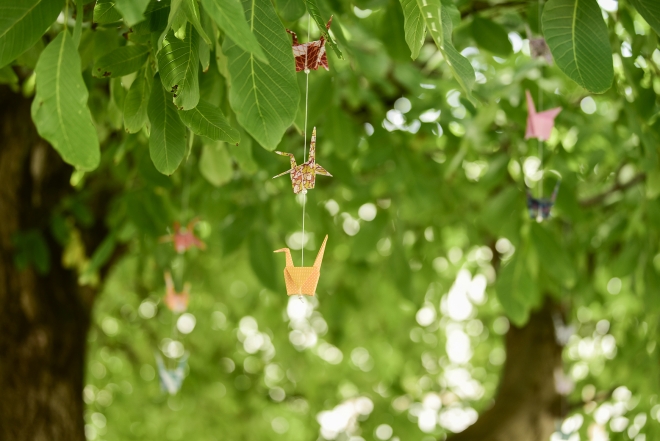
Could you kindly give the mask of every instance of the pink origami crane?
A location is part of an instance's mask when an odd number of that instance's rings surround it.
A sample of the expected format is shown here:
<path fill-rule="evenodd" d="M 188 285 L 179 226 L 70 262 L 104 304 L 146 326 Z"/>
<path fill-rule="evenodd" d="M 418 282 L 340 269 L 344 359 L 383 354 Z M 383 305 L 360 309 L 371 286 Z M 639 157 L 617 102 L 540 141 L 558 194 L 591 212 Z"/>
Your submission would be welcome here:
<path fill-rule="evenodd" d="M 178 314 L 185 312 L 188 306 L 190 293 L 190 284 L 185 282 L 183 290 L 181 293 L 177 293 L 170 273 L 169 271 L 165 273 L 166 293 L 164 297 L 164 302 L 171 311 Z"/>
<path fill-rule="evenodd" d="M 562 109 L 560 107 L 537 113 L 535 108 L 535 104 L 529 91 L 526 89 L 526 95 L 528 110 L 527 126 L 525 135 L 525 139 L 536 138 L 542 141 L 545 141 L 549 139 L 554 123 L 556 117 Z"/>
<path fill-rule="evenodd" d="M 293 45 L 293 51 L 295 60 L 296 72 L 307 70 L 318 70 L 319 65 L 329 70 L 325 47 L 325 39 L 322 35 L 319 40 L 314 41 L 303 44 L 299 44 L 296 33 L 287 29 L 287 32 L 292 35 Z M 326 29 L 329 30 L 332 22 L 332 15 L 326 25 Z"/>
<path fill-rule="evenodd" d="M 193 219 L 186 227 L 181 227 L 179 222 L 174 222 L 174 232 L 173 234 L 161 237 L 160 242 L 173 242 L 175 250 L 180 254 L 182 254 L 187 250 L 195 246 L 203 251 L 206 247 L 205 243 L 195 236 L 194 231 L 194 226 L 198 221 L 197 219 Z"/>

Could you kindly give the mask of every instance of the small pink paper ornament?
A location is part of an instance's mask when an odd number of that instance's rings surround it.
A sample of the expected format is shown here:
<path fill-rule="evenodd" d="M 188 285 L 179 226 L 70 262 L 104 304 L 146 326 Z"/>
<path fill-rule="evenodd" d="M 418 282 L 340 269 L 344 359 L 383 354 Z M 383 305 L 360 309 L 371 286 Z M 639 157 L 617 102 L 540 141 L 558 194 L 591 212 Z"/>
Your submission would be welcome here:
<path fill-rule="evenodd" d="M 175 222 L 173 227 L 174 229 L 174 233 L 166 236 L 161 237 L 160 242 L 173 242 L 175 250 L 180 254 L 182 254 L 190 248 L 195 247 L 204 250 L 206 247 L 205 243 L 195 236 L 194 231 L 194 227 L 198 220 L 194 218 L 186 227 L 182 227 L 179 222 Z"/>
<path fill-rule="evenodd" d="M 526 95 L 528 110 L 527 126 L 525 135 L 525 139 L 536 138 L 542 141 L 545 141 L 549 139 L 554 123 L 556 116 L 561 112 L 562 108 L 560 107 L 537 113 L 533 99 L 529 91 L 526 89 Z"/>
<path fill-rule="evenodd" d="M 169 309 L 174 313 L 179 314 L 185 312 L 188 306 L 190 294 L 190 284 L 185 282 L 182 293 L 177 293 L 170 272 L 166 272 L 164 276 L 166 285 L 166 293 L 164 297 L 164 302 Z"/>

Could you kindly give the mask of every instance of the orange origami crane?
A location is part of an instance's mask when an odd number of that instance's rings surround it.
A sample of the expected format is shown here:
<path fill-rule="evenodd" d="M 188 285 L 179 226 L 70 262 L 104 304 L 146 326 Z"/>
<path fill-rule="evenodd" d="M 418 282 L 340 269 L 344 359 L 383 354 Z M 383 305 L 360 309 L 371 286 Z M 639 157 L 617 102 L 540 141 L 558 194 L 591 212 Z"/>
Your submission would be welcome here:
<path fill-rule="evenodd" d="M 536 138 L 542 141 L 546 141 L 550 136 L 556 116 L 561 112 L 562 108 L 556 108 L 537 113 L 535 107 L 530 91 L 526 90 L 526 95 L 528 110 L 527 126 L 526 130 L 525 139 Z"/>
<path fill-rule="evenodd" d="M 316 128 L 314 127 L 310 144 L 309 160 L 300 165 L 296 165 L 294 154 L 276 151 L 278 155 L 288 156 L 290 159 L 291 169 L 273 177 L 276 178 L 287 174 L 291 174 L 292 187 L 295 194 L 306 193 L 306 190 L 314 188 L 315 184 L 315 177 L 317 173 L 323 175 L 332 177 L 332 175 L 320 165 L 315 163 L 316 132 Z"/>
<path fill-rule="evenodd" d="M 166 293 L 164 297 L 164 302 L 171 311 L 178 314 L 185 312 L 188 306 L 190 293 L 190 284 L 185 282 L 183 290 L 181 293 L 177 293 L 170 273 L 169 271 L 165 273 Z"/>
<path fill-rule="evenodd" d="M 292 260 L 289 248 L 284 248 L 273 251 L 276 252 L 284 252 L 286 255 L 286 265 L 284 271 L 284 276 L 288 295 L 303 295 L 314 296 L 320 275 L 320 269 L 328 236 L 326 234 L 325 238 L 312 267 L 295 267 Z"/>
<path fill-rule="evenodd" d="M 203 251 L 206 247 L 205 243 L 195 236 L 194 231 L 194 227 L 198 220 L 194 219 L 185 227 L 181 227 L 179 222 L 174 222 L 174 233 L 166 236 L 161 237 L 160 242 L 173 242 L 175 250 L 180 254 L 182 254 L 187 250 L 195 246 Z"/>
<path fill-rule="evenodd" d="M 319 40 L 314 41 L 303 44 L 299 44 L 296 33 L 287 29 L 287 32 L 292 35 L 293 45 L 293 51 L 295 60 L 296 72 L 307 70 L 318 70 L 319 65 L 329 70 L 325 47 L 325 39 L 322 35 Z M 326 29 L 329 30 L 332 22 L 332 15 L 326 25 Z"/>

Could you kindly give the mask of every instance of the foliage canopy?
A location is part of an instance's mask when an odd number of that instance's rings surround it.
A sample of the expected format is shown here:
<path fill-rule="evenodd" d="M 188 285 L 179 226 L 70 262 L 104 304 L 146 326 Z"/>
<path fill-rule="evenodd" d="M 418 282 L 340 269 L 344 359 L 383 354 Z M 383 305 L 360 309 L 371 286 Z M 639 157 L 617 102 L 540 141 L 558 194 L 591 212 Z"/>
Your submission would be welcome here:
<path fill-rule="evenodd" d="M 564 352 L 566 374 L 575 385 L 570 400 L 590 402 L 572 413 L 581 437 L 601 426 L 614 439 L 660 438 L 660 350 L 657 346 L 660 318 L 660 171 L 659 167 L 660 17 L 657 0 L 559 0 L 501 3 L 464 0 L 251 0 L 0 0 L 0 81 L 33 98 L 32 118 L 38 132 L 75 168 L 70 183 L 78 191 L 44 222 L 42 230 L 16 236 L 16 264 L 49 271 L 44 234 L 52 234 L 66 247 L 62 263 L 79 271 L 81 284 L 99 284 L 99 269 L 121 250 L 95 307 L 85 394 L 88 439 L 256 439 L 309 440 L 318 435 L 332 439 L 340 432 L 384 439 L 389 427 L 403 441 L 461 431 L 491 402 L 505 355 L 501 338 L 510 323 L 522 326 L 547 297 L 561 305 L 575 330 Z M 318 131 L 317 155 L 335 178 L 321 181 L 308 195 L 303 242 L 300 199 L 293 198 L 288 179 L 270 180 L 288 166 L 274 149 L 302 156 L 302 130 L 306 121 Z M 317 297 L 305 303 L 285 297 L 281 275 L 283 263 L 272 251 L 284 245 L 313 254 L 326 234 L 330 236 Z M 331 14 L 334 22 L 327 38 L 330 70 L 309 73 L 309 112 L 305 115 L 305 73 L 296 74 L 288 28 L 317 39 Z M 180 394 L 169 398 L 159 391 L 152 360 L 155 347 L 176 358 L 190 351 L 189 375 Z M 94 222 L 87 207 L 103 181 L 113 186 L 105 240 L 95 251 L 82 248 L 79 231 Z M 525 89 L 531 90 L 540 110 L 562 105 L 552 136 L 544 146 L 525 138 Z M 175 221 L 186 223 L 195 217 L 201 218 L 196 231 L 209 248 L 180 255 L 159 240 Z M 190 312 L 178 319 L 162 307 L 163 271 L 172 270 L 177 286 L 193 282 Z M 548 195 L 558 176 L 562 179 L 553 218 L 541 224 L 528 219 L 524 188 Z M 530 39 L 545 38 L 555 64 L 530 56 Z M 597 391 L 615 391 L 605 404 L 593 401 Z"/>

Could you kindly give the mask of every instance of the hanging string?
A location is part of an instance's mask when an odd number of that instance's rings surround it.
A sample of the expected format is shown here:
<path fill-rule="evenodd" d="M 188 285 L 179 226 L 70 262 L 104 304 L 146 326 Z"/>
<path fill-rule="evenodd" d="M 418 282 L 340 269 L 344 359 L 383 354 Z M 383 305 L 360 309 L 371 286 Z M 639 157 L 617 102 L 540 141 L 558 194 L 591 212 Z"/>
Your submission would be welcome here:
<path fill-rule="evenodd" d="M 308 108 L 309 75 L 310 71 L 308 67 L 308 54 L 309 46 L 305 52 L 305 67 L 304 71 L 306 75 L 305 104 L 304 140 L 304 162 L 306 162 L 307 138 Z M 302 194 L 303 196 L 302 231 L 301 252 L 301 265 L 304 266 L 304 256 L 305 234 L 305 220 L 306 198 L 307 190 L 303 188 Z M 308 43 L 310 40 L 310 35 L 311 15 L 308 14 L 307 39 Z M 304 186 L 304 179 L 303 184 Z"/>
<path fill-rule="evenodd" d="M 541 173 L 539 198 L 543 198 L 544 167 L 543 169 L 543 140 L 537 137 L 538 143 L 538 151 L 540 162 L 540 167 Z M 542 111 L 543 107 L 543 98 L 541 85 L 541 81 L 539 81 L 538 89 L 537 94 L 537 99 L 539 111 Z M 541 29 L 542 12 L 544 0 L 539 0 L 538 11 L 538 22 L 539 32 Z M 542 81 L 543 75 L 543 66 L 539 68 L 541 73 L 540 78 Z"/>

